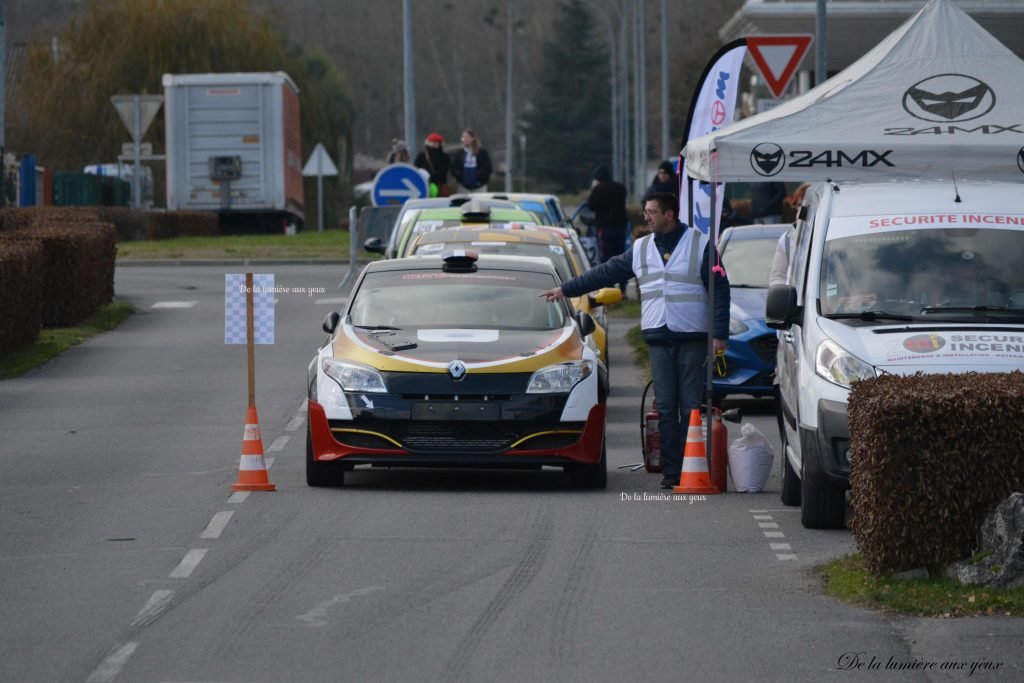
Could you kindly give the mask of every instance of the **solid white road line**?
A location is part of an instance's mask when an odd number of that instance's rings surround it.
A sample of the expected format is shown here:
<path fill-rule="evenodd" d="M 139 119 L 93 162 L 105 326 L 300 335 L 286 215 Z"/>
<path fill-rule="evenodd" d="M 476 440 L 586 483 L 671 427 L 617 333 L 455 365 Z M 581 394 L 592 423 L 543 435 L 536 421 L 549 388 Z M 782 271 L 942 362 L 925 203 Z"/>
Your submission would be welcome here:
<path fill-rule="evenodd" d="M 208 549 L 191 549 L 185 555 L 177 567 L 170 573 L 169 578 L 188 578 L 208 551 Z"/>
<path fill-rule="evenodd" d="M 274 440 L 274 441 L 267 450 L 270 452 L 280 451 L 284 446 L 290 440 L 290 436 L 280 436 Z"/>
<path fill-rule="evenodd" d="M 200 538 L 207 539 L 219 538 L 231 517 L 234 511 L 220 511 L 214 515 L 204 531 L 201 534 Z"/>
<path fill-rule="evenodd" d="M 244 502 L 249 495 L 251 491 L 237 491 L 232 494 L 227 501 L 229 503 L 240 503 Z"/>
<path fill-rule="evenodd" d="M 168 605 L 173 594 L 172 590 L 157 590 L 149 599 L 132 623 L 132 627 L 136 627 L 148 622 L 154 618 Z"/>
<path fill-rule="evenodd" d="M 127 643 L 118 648 L 108 656 L 90 676 L 87 680 L 87 683 L 106 683 L 113 680 L 136 648 L 138 643 Z"/>

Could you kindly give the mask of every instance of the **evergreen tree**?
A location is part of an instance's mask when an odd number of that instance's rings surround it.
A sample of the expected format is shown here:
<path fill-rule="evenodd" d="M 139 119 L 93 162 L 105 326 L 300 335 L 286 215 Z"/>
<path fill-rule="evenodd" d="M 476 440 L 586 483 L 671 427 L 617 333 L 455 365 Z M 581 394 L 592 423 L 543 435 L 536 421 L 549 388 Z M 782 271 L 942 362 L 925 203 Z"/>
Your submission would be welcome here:
<path fill-rule="evenodd" d="M 533 108 L 527 115 L 530 166 L 528 170 L 532 176 L 554 184 L 559 190 L 572 192 L 588 187 L 594 170 L 599 165 L 610 165 L 611 157 L 610 85 L 608 52 L 596 35 L 596 25 L 582 0 L 569 0 L 561 6 L 551 41 L 545 46 L 537 89 L 533 98 Z"/>

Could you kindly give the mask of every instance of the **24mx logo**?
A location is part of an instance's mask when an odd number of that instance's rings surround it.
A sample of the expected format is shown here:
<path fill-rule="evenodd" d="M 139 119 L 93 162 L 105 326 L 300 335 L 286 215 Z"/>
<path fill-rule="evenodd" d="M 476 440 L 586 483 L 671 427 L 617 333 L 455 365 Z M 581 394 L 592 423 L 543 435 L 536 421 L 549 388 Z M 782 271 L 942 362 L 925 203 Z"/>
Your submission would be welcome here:
<path fill-rule="evenodd" d="M 792 150 L 787 153 L 774 143 L 761 143 L 752 150 L 750 159 L 753 170 L 760 175 L 768 177 L 778 174 L 787 164 L 792 168 L 812 168 L 819 166 L 830 168 L 855 167 L 870 168 L 880 164 L 889 167 L 896 166 L 888 158 L 894 150 L 877 151 L 873 150 L 848 151 L 844 150 Z"/>

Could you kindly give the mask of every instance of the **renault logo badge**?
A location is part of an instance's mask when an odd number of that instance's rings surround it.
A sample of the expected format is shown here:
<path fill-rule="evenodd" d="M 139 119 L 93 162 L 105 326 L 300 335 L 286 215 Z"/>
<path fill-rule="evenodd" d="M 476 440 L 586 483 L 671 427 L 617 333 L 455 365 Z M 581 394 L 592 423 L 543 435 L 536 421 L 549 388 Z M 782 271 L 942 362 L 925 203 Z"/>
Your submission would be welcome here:
<path fill-rule="evenodd" d="M 466 366 L 461 360 L 453 360 L 448 366 L 448 371 L 453 380 L 460 380 L 466 375 Z"/>

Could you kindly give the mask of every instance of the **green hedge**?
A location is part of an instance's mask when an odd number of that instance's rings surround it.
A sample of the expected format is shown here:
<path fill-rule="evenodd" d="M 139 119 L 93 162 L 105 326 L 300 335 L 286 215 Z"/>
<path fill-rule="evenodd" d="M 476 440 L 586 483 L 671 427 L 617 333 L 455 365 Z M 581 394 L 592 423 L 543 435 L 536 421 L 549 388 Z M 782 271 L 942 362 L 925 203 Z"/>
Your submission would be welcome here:
<path fill-rule="evenodd" d="M 852 532 L 871 572 L 878 575 L 918 568 L 939 569 L 954 560 L 970 556 L 979 546 L 981 525 L 985 517 L 1012 492 L 1024 490 L 1024 372 L 916 375 L 907 377 L 887 375 L 853 384 L 848 407 L 850 434 Z"/>
<path fill-rule="evenodd" d="M 0 243 L 0 355 L 34 341 L 38 336 L 41 326 L 43 286 L 43 247 L 39 242 L 2 239 Z"/>

